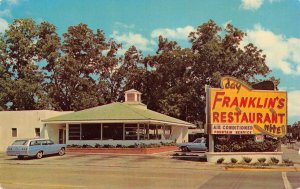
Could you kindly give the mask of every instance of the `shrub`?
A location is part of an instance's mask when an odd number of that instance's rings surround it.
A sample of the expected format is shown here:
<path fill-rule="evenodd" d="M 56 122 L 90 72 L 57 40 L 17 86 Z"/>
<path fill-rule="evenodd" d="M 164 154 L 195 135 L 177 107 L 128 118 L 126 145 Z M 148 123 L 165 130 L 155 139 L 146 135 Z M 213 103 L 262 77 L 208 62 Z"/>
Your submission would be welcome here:
<path fill-rule="evenodd" d="M 294 165 L 293 161 L 292 161 L 288 159 L 283 159 L 283 163 L 288 166 L 293 166 Z"/>
<path fill-rule="evenodd" d="M 273 164 L 278 164 L 279 162 L 279 160 L 277 158 L 273 157 L 270 158 L 270 159 Z"/>
<path fill-rule="evenodd" d="M 109 144 L 105 144 L 104 146 L 103 144 L 103 148 L 114 148 L 114 146 Z"/>
<path fill-rule="evenodd" d="M 80 148 L 82 146 L 75 144 L 71 144 L 73 145 L 67 145 L 67 147 Z"/>
<path fill-rule="evenodd" d="M 252 158 L 248 157 L 243 157 L 243 161 L 246 163 L 250 163 L 252 160 Z"/>
<path fill-rule="evenodd" d="M 253 135 L 244 135 L 241 137 L 237 135 L 238 136 L 230 136 L 230 137 L 223 135 L 218 135 L 220 136 L 216 136 L 215 143 L 215 151 L 218 152 L 272 152 L 276 151 L 279 144 L 279 140 L 278 140 L 271 138 L 266 137 L 264 142 L 260 143 L 255 142 L 253 139 Z"/>
<path fill-rule="evenodd" d="M 96 143 L 94 147 L 97 148 L 101 148 L 102 146 L 100 144 Z"/>
<path fill-rule="evenodd" d="M 82 148 L 92 148 L 92 146 L 87 144 L 84 144 L 83 143 Z"/>
<path fill-rule="evenodd" d="M 223 163 L 225 159 L 222 157 L 223 158 L 219 158 L 217 161 L 218 164 L 222 164 Z"/>
<path fill-rule="evenodd" d="M 126 148 L 126 146 L 119 144 L 118 145 L 117 143 L 116 148 Z"/>
<path fill-rule="evenodd" d="M 267 158 L 258 158 L 258 162 L 261 163 L 265 163 L 266 159 Z"/>
<path fill-rule="evenodd" d="M 235 163 L 233 164 L 237 163 L 237 159 L 233 158 L 231 158 L 231 163 Z"/>

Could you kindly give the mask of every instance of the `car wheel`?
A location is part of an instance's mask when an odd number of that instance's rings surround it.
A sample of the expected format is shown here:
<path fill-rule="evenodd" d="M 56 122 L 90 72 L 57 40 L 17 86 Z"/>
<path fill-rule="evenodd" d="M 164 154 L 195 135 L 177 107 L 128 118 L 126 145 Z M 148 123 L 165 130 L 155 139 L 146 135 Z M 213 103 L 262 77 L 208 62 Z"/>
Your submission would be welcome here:
<path fill-rule="evenodd" d="M 61 156 L 63 156 L 65 153 L 65 148 L 61 148 L 58 154 Z"/>
<path fill-rule="evenodd" d="M 189 151 L 188 147 L 184 146 L 180 148 L 182 149 L 181 150 L 184 152 L 188 152 Z"/>
<path fill-rule="evenodd" d="M 19 159 L 24 159 L 24 156 L 20 155 L 16 157 Z"/>
<path fill-rule="evenodd" d="M 36 154 L 36 158 L 39 159 L 41 159 L 43 157 L 43 153 L 44 152 L 40 151 Z"/>

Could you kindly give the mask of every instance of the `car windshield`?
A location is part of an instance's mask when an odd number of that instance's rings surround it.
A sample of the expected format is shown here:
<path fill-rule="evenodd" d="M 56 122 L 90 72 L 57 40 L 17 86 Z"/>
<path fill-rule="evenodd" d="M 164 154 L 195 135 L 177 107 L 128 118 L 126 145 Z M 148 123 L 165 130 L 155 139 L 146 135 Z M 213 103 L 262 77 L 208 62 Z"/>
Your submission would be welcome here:
<path fill-rule="evenodd" d="M 205 138 L 198 138 L 195 140 L 194 141 L 193 143 L 205 143 Z"/>
<path fill-rule="evenodd" d="M 11 145 L 27 145 L 25 144 L 29 141 L 27 140 L 17 140 Z"/>

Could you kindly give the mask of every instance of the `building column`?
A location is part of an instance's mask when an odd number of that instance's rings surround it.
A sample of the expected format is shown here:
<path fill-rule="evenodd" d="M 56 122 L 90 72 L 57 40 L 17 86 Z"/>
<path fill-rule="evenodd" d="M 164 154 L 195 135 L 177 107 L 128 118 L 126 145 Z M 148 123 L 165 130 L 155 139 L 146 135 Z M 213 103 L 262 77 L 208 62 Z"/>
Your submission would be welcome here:
<path fill-rule="evenodd" d="M 147 125 L 146 133 L 147 135 L 147 140 L 150 140 L 149 135 L 149 128 L 150 122 L 148 122 Z"/>
<path fill-rule="evenodd" d="M 214 152 L 214 135 L 210 134 L 209 135 L 209 152 Z"/>
<path fill-rule="evenodd" d="M 100 131 L 101 129 L 100 133 L 101 132 L 100 140 L 103 140 L 103 123 L 100 124 Z"/>
<path fill-rule="evenodd" d="M 69 136 L 69 125 L 70 124 L 66 123 L 66 144 L 68 144 Z"/>
<path fill-rule="evenodd" d="M 138 122 L 137 127 L 137 140 L 140 140 L 140 131 L 139 126 L 140 124 Z"/>
<path fill-rule="evenodd" d="M 41 138 L 48 138 L 45 136 L 47 124 L 43 124 L 43 125 L 40 132 L 41 132 L 40 135 Z"/>
<path fill-rule="evenodd" d="M 125 140 L 125 133 L 126 135 L 125 130 L 125 123 L 123 123 L 123 140 Z"/>

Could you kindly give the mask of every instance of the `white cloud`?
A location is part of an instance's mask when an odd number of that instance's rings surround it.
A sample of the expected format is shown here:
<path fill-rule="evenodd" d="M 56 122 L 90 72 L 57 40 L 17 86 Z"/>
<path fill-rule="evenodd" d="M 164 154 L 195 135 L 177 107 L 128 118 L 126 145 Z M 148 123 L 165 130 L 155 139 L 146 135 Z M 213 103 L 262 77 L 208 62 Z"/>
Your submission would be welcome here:
<path fill-rule="evenodd" d="M 5 19 L 1 18 L 0 19 L 0 31 L 1 33 L 5 31 L 7 29 L 8 29 L 9 24 L 8 23 Z"/>
<path fill-rule="evenodd" d="M 135 28 L 135 25 L 133 24 L 127 24 L 120 22 L 115 22 L 115 26 L 118 27 L 125 29 L 131 29 Z"/>
<path fill-rule="evenodd" d="M 7 3 L 11 5 L 15 5 L 18 4 L 20 0 L 6 0 Z"/>
<path fill-rule="evenodd" d="M 288 92 L 288 115 L 292 117 L 292 116 L 296 116 L 300 117 L 300 100 L 299 102 L 300 96 L 300 90 L 296 90 L 294 91 Z"/>
<path fill-rule="evenodd" d="M 263 4 L 263 0 L 242 0 L 241 8 L 245 9 L 246 10 L 255 10 L 259 9 L 262 5 Z"/>
<path fill-rule="evenodd" d="M 162 35 L 164 37 L 172 39 L 187 39 L 190 32 L 191 32 L 195 30 L 195 28 L 189 25 L 188 26 L 175 28 L 175 29 L 166 28 L 162 28 L 156 29 L 152 31 L 151 36 L 152 38 L 156 38 L 160 35 Z"/>
<path fill-rule="evenodd" d="M 2 3 L 6 3 L 10 5 L 14 5 L 18 4 L 20 0 L 0 0 L 0 6 Z"/>
<path fill-rule="evenodd" d="M 241 3 L 240 8 L 247 10 L 254 10 L 252 11 L 259 9 L 266 0 L 241 0 Z M 276 2 L 280 2 L 282 0 L 267 0 L 267 2 L 272 4 L 272 3 Z M 300 3 L 300 0 L 299 1 Z"/>
<path fill-rule="evenodd" d="M 3 10 L 1 11 L 0 9 L 0 17 L 6 17 L 4 16 L 8 17 L 11 17 L 11 11 L 8 9 Z"/>
<path fill-rule="evenodd" d="M 133 45 L 137 47 L 137 49 L 144 51 L 152 51 L 152 50 L 149 46 L 151 43 L 151 41 L 144 37 L 140 34 L 131 32 L 127 33 L 121 34 L 117 31 L 113 31 L 113 33 L 111 36 L 113 39 L 119 43 L 122 43 L 123 47 L 122 48 L 123 50 L 118 53 L 124 53 L 129 47 Z"/>
<path fill-rule="evenodd" d="M 267 55 L 266 60 L 267 65 L 272 69 L 276 69 L 280 70 L 285 74 L 291 74 L 300 75 L 300 38 L 287 38 L 280 34 L 276 34 L 271 31 L 264 28 L 260 24 L 255 25 L 253 29 L 247 31 L 247 35 L 241 45 L 246 45 L 244 44 L 252 43 L 264 51 L 262 52 Z"/>

